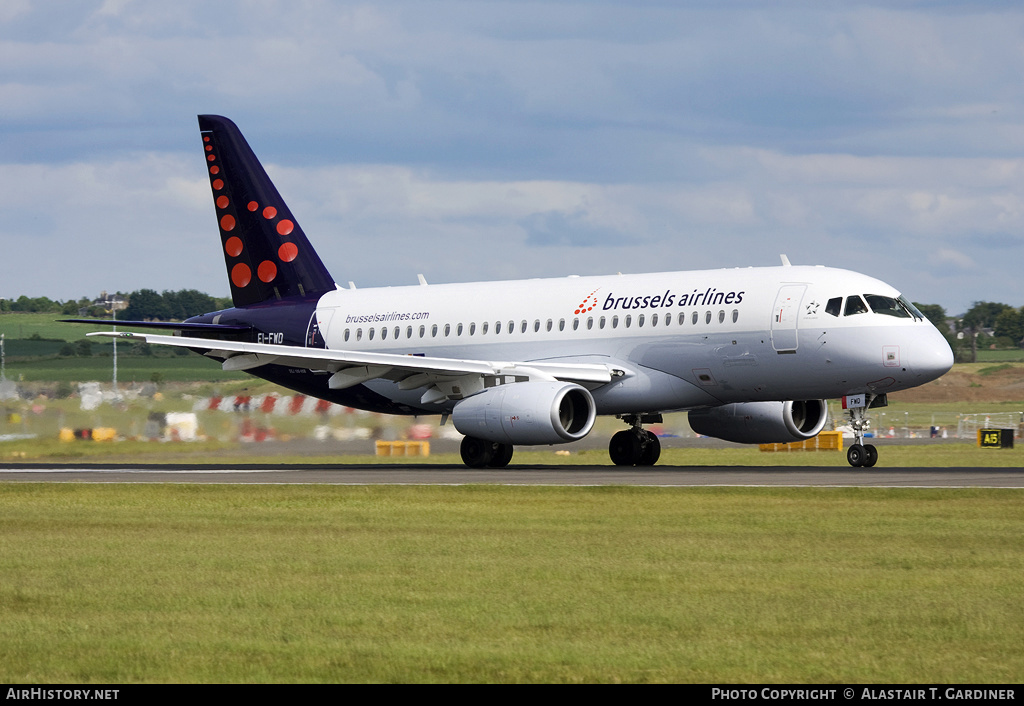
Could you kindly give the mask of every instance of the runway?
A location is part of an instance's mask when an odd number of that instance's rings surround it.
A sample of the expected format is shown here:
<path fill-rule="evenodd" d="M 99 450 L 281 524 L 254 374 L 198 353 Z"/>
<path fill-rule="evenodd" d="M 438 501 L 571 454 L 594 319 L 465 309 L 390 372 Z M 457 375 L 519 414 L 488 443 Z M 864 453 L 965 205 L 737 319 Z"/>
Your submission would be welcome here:
<path fill-rule="evenodd" d="M 278 464 L 198 465 L 167 465 L 119 464 L 63 466 L 51 464 L 2 464 L 0 468 L 0 482 L 244 484 L 350 484 L 453 485 L 476 484 L 582 486 L 618 485 L 680 487 L 738 486 L 743 487 L 855 487 L 1024 488 L 1024 468 L 884 468 L 862 469 L 827 467 L 716 467 L 658 466 L 650 468 L 623 468 L 607 466 L 512 466 L 502 469 L 469 469 L 464 467 L 421 464 L 359 465 L 286 465 Z"/>

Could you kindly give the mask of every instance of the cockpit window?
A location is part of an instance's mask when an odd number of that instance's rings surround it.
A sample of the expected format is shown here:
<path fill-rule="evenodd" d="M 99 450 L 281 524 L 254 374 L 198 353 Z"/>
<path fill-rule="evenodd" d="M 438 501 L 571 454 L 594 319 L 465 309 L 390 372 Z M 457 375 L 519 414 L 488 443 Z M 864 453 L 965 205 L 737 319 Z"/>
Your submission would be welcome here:
<path fill-rule="evenodd" d="M 829 314 L 836 317 L 840 316 L 842 305 L 842 297 L 837 297 L 829 300 L 826 305 L 825 309 L 825 313 Z"/>
<path fill-rule="evenodd" d="M 906 308 L 915 319 L 923 321 L 925 318 L 922 312 L 921 312 L 908 300 L 905 297 L 901 296 L 897 299 L 899 303 Z"/>
<path fill-rule="evenodd" d="M 896 299 L 880 295 L 866 294 L 865 298 L 874 313 L 903 318 L 912 318 L 911 313 Z"/>
<path fill-rule="evenodd" d="M 844 315 L 849 316 L 857 314 L 868 313 L 869 310 L 861 298 L 857 295 L 847 296 Z"/>

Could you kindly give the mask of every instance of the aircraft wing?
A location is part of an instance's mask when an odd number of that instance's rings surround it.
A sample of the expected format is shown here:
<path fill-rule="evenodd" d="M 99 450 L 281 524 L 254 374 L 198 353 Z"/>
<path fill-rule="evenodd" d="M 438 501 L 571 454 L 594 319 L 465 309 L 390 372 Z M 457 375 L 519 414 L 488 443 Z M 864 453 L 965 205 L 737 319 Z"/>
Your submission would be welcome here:
<path fill-rule="evenodd" d="M 500 375 L 516 375 L 531 378 L 575 382 L 592 387 L 607 383 L 626 372 L 605 364 L 497 361 L 470 360 L 315 348 L 130 332 L 91 332 L 87 336 L 100 336 L 143 341 L 150 344 L 182 347 L 198 351 L 209 357 L 222 360 L 222 368 L 229 371 L 242 371 L 266 365 L 281 365 L 333 373 L 330 388 L 342 389 L 375 379 L 385 379 L 398 382 L 403 389 L 415 389 L 466 376 L 478 377 Z"/>

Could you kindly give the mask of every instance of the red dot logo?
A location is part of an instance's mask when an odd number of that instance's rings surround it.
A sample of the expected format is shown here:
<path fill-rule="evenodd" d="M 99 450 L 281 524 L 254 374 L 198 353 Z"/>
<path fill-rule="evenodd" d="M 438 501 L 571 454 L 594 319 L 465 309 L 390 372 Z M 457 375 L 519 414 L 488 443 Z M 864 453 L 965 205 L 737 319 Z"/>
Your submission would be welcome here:
<path fill-rule="evenodd" d="M 227 196 L 221 195 L 216 200 L 216 204 L 218 208 L 225 209 L 229 204 L 229 200 Z"/>
<path fill-rule="evenodd" d="M 211 175 L 218 175 L 220 170 L 218 166 L 215 165 L 210 167 L 209 171 Z"/>
<path fill-rule="evenodd" d="M 280 259 L 284 262 L 292 262 L 297 256 L 298 252 L 297 247 L 294 243 L 286 242 L 279 247 L 278 254 Z"/>
<path fill-rule="evenodd" d="M 592 291 L 576 309 L 573 314 L 577 315 L 589 312 L 593 310 L 597 303 L 596 293 L 599 290 Z"/>
<path fill-rule="evenodd" d="M 257 273 L 260 280 L 266 283 L 270 282 L 277 276 L 277 267 L 273 262 L 268 260 L 269 261 L 263 261 L 258 267 Z"/>
<path fill-rule="evenodd" d="M 264 208 L 263 213 L 264 218 L 269 219 L 267 220 L 274 218 L 277 214 L 277 209 L 271 206 L 267 206 L 269 207 Z"/>
<path fill-rule="evenodd" d="M 210 163 L 211 162 L 215 161 L 216 157 L 212 154 L 207 155 L 207 159 Z"/>
<path fill-rule="evenodd" d="M 227 232 L 233 230 L 236 224 L 235 217 L 229 214 L 226 214 L 221 218 L 220 223 L 222 229 Z"/>
<path fill-rule="evenodd" d="M 225 250 L 229 256 L 236 257 L 242 253 L 243 245 L 241 239 L 236 236 L 233 236 L 227 240 L 225 244 Z"/>
<path fill-rule="evenodd" d="M 223 180 L 218 178 L 213 181 L 212 185 L 215 190 L 219 190 L 223 189 L 224 185 Z"/>
<path fill-rule="evenodd" d="M 250 201 L 247 205 L 247 209 L 251 212 L 255 212 L 259 207 L 257 202 L 253 201 Z"/>
<path fill-rule="evenodd" d="M 288 235 L 293 232 L 294 226 L 293 222 L 287 219 L 282 219 L 277 225 L 276 229 L 278 233 L 283 236 Z"/>
<path fill-rule="evenodd" d="M 245 263 L 238 263 L 232 268 L 231 275 L 231 281 L 236 287 L 243 288 L 247 286 L 251 280 L 251 270 Z"/>

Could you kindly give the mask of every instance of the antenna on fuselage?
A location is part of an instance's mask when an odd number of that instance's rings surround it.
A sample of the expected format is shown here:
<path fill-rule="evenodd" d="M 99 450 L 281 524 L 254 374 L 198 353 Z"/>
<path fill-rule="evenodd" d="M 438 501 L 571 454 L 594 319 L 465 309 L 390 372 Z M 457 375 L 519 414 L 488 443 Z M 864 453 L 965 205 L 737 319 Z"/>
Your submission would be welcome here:
<path fill-rule="evenodd" d="M 790 267 L 792 266 L 790 261 L 786 254 L 780 254 L 780 258 L 783 266 L 786 267 Z"/>

